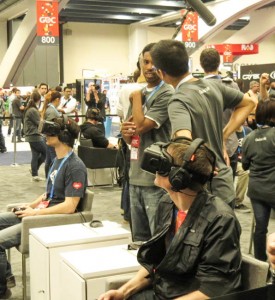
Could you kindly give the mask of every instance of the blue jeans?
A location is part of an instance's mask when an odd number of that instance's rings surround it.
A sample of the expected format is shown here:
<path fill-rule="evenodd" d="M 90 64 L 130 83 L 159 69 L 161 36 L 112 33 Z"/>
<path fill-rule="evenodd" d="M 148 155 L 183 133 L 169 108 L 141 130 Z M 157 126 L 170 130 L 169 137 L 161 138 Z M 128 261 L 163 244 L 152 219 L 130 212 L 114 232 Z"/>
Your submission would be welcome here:
<path fill-rule="evenodd" d="M 54 147 L 53 147 L 46 145 L 46 155 L 45 168 L 45 172 L 46 178 L 47 178 L 50 167 L 53 161 L 56 156 L 56 153 Z"/>
<path fill-rule="evenodd" d="M 143 186 L 130 185 L 130 191 L 131 223 L 132 237 L 133 241 L 145 241 L 149 240 L 152 236 L 155 230 L 155 216 L 156 210 L 161 198 L 165 193 L 165 191 L 158 187 L 154 186 L 149 187 Z"/>
<path fill-rule="evenodd" d="M 39 168 L 44 161 L 45 161 L 46 155 L 46 145 L 44 141 L 43 139 L 43 141 L 33 142 L 29 142 L 32 154 L 31 167 L 32 172 L 32 176 L 38 176 L 38 172 Z"/>
<path fill-rule="evenodd" d="M 1 213 L 0 216 L 0 296 L 5 293 L 6 289 L 6 278 L 11 275 L 11 270 L 9 262 L 7 261 L 6 250 L 19 245 L 21 241 L 21 220 L 15 214 L 11 212 Z"/>
<path fill-rule="evenodd" d="M 256 224 L 253 238 L 254 240 L 254 252 L 255 258 L 260 260 L 263 261 L 267 261 L 266 246 L 266 238 L 268 230 L 268 225 L 272 206 L 274 209 L 275 207 L 275 206 L 270 205 L 267 203 L 263 201 L 255 199 L 251 199 L 251 201 L 254 213 Z"/>

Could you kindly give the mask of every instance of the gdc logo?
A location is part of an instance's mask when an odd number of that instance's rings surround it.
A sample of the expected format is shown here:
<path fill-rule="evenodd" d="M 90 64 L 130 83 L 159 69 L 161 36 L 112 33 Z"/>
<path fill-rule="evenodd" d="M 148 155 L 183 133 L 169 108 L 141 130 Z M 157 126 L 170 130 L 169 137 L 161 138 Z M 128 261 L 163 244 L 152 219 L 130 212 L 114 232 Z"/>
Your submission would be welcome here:
<path fill-rule="evenodd" d="M 184 30 L 196 31 L 197 29 L 197 25 L 187 24 L 186 24 L 183 26 Z"/>
<path fill-rule="evenodd" d="M 40 17 L 39 19 L 40 23 L 44 23 L 51 24 L 49 23 L 55 24 L 56 22 L 56 17 Z"/>

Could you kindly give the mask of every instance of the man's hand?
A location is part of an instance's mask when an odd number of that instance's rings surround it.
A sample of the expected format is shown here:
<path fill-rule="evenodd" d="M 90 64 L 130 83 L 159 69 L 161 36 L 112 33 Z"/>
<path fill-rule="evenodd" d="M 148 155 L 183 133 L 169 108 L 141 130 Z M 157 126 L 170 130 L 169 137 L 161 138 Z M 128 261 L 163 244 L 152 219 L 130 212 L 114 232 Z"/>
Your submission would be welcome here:
<path fill-rule="evenodd" d="M 275 270 L 275 233 L 273 233 L 269 235 L 267 242 L 267 252 L 269 259 L 269 260 L 271 264 L 273 269 Z"/>
<path fill-rule="evenodd" d="M 126 121 L 121 124 L 121 132 L 123 136 L 127 137 L 131 137 L 135 134 L 136 128 L 135 124 L 132 122 Z"/>
<path fill-rule="evenodd" d="M 117 290 L 110 290 L 105 293 L 99 296 L 98 300 L 122 300 L 124 299 L 124 295 L 121 291 Z"/>
<path fill-rule="evenodd" d="M 21 218 L 29 216 L 35 216 L 36 214 L 36 210 L 32 208 L 29 206 L 27 206 L 24 210 L 16 211 L 15 213 L 19 219 L 20 218 Z"/>
<path fill-rule="evenodd" d="M 268 82 L 269 84 L 269 74 L 267 73 L 263 73 L 260 78 L 260 84 L 265 86 Z"/>

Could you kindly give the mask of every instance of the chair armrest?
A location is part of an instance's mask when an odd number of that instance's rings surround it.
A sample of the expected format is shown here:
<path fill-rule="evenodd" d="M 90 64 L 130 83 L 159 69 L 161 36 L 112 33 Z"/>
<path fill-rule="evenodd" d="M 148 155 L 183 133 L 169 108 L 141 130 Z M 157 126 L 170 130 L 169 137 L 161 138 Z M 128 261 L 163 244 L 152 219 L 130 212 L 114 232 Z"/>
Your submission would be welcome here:
<path fill-rule="evenodd" d="M 131 274 L 119 275 L 113 276 L 106 278 L 105 286 L 105 290 L 107 291 L 110 290 L 115 290 L 119 288 L 124 284 L 134 277 L 134 275 L 130 273 Z"/>
<path fill-rule="evenodd" d="M 13 204 L 9 204 L 6 206 L 6 210 L 9 211 L 7 212 L 12 211 L 13 208 L 23 206 L 29 203 L 11 203 Z"/>
<path fill-rule="evenodd" d="M 92 212 L 86 211 L 79 213 L 79 212 L 71 214 L 62 214 L 46 215 L 40 216 L 24 217 L 22 220 L 21 243 L 19 247 L 19 251 L 23 254 L 29 254 L 29 229 L 34 228 L 54 226 L 81 223 L 92 221 L 93 217 Z"/>

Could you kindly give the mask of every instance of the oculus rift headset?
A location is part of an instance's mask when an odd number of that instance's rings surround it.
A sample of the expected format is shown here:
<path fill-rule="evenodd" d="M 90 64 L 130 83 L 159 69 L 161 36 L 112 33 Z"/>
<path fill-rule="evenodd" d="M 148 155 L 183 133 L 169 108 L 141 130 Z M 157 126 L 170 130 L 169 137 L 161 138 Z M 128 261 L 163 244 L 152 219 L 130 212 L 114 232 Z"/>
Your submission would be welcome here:
<path fill-rule="evenodd" d="M 164 143 L 158 142 L 153 144 L 149 147 L 145 149 L 141 164 L 141 168 L 149 173 L 156 174 L 156 172 L 160 175 L 165 177 L 168 176 L 171 185 L 173 190 L 177 192 L 190 186 L 192 180 L 201 184 L 205 184 L 208 180 L 211 181 L 213 177 L 214 172 L 216 163 L 216 156 L 214 152 L 205 145 L 204 146 L 213 158 L 213 162 L 209 160 L 212 166 L 212 170 L 209 176 L 197 173 L 191 171 L 189 167 L 190 162 L 194 161 L 196 150 L 205 143 L 202 139 L 198 138 L 193 141 L 190 139 L 183 137 L 179 137 L 168 143 Z M 167 152 L 167 149 L 170 144 L 180 142 L 180 140 L 187 142 L 191 142 L 184 155 L 183 160 L 183 164 L 180 166 L 176 166 L 174 165 L 172 156 Z"/>
<path fill-rule="evenodd" d="M 87 110 L 86 117 L 88 119 L 93 119 L 97 121 L 101 120 L 100 111 L 98 108 L 91 108 Z"/>
<path fill-rule="evenodd" d="M 57 136 L 59 140 L 63 143 L 71 145 L 72 139 L 78 138 L 69 130 L 68 124 L 70 124 L 70 122 L 67 116 L 63 115 L 60 119 L 63 119 L 61 124 L 56 122 L 50 121 L 41 120 L 38 128 L 38 132 L 45 135 L 52 136 Z"/>

